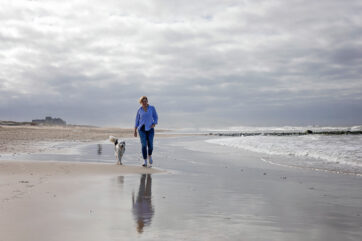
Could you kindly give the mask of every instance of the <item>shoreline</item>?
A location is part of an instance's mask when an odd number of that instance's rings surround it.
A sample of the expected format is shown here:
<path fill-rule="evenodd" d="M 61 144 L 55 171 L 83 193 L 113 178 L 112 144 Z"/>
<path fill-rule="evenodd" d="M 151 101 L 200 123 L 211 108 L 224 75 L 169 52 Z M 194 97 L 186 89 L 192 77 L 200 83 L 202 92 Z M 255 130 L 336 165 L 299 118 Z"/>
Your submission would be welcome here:
<path fill-rule="evenodd" d="M 354 177 L 362 177 L 362 173 L 349 171 L 336 170 L 319 168 L 317 167 L 301 166 L 289 164 L 283 164 L 268 160 L 267 160 L 263 157 L 258 158 L 263 162 L 274 166 L 278 166 L 286 168 L 292 168 L 296 169 L 313 171 L 315 172 L 328 173 L 340 175 L 344 175 Z"/>

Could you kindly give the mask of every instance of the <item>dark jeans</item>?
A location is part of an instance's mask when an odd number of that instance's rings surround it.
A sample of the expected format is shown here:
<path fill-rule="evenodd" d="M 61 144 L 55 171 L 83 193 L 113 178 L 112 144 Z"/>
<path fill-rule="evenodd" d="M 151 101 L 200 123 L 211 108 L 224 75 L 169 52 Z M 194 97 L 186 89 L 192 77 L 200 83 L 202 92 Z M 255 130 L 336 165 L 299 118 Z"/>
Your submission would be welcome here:
<path fill-rule="evenodd" d="M 141 140 L 142 148 L 142 154 L 144 159 L 147 159 L 147 152 L 148 154 L 148 155 L 152 155 L 153 147 L 154 129 L 155 128 L 151 128 L 149 131 L 145 131 L 145 127 L 143 125 L 139 130 L 140 142 Z M 148 147 L 148 151 L 147 149 Z"/>

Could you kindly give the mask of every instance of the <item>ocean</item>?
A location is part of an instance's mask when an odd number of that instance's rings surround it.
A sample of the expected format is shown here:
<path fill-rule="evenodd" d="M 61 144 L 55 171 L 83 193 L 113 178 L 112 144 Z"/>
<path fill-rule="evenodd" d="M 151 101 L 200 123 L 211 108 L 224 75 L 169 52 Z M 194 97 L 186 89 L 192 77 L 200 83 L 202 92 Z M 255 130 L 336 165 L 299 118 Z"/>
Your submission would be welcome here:
<path fill-rule="evenodd" d="M 271 127 L 267 128 L 263 127 L 234 127 L 223 129 L 204 129 L 199 131 L 201 132 L 219 136 L 205 141 L 209 143 L 252 151 L 262 154 L 262 160 L 272 164 L 294 167 L 307 168 L 359 175 L 362 175 L 362 135 L 357 133 L 361 131 L 362 126 L 346 127 L 313 127 L 309 126 L 303 127 L 286 127 Z M 338 132 L 345 132 L 348 134 L 330 134 Z M 308 129 L 313 134 L 305 134 Z"/>

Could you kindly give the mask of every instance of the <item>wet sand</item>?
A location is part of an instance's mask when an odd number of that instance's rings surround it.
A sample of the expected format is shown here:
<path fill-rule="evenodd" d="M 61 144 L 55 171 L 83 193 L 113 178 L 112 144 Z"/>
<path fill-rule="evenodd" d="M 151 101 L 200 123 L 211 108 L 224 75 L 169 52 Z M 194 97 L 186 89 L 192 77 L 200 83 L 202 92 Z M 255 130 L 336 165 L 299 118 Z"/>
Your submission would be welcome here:
<path fill-rule="evenodd" d="M 154 169 L 146 169 L 136 166 L 139 150 L 139 141 L 135 139 L 128 140 L 125 160 L 128 167 L 111 164 L 58 162 L 23 162 L 16 160 L 9 162 L 0 161 L 0 194 L 1 200 L 0 213 L 0 240 L 45 240 L 203 240 L 259 240 L 284 241 L 325 240 L 331 241 L 350 240 L 362 240 L 362 210 L 362 177 L 271 165 L 262 161 L 260 154 L 205 143 L 204 140 L 211 137 L 179 137 L 177 138 L 159 138 L 155 140 Z M 96 144 L 85 151 L 96 155 Z M 167 172 L 153 173 L 161 168 Z M 110 149 L 104 148 L 104 152 L 108 153 Z"/>
<path fill-rule="evenodd" d="M 46 241 L 53 240 L 104 240 L 105 235 L 100 222 L 96 227 L 95 213 L 100 211 L 100 198 L 107 198 L 110 179 L 118 180 L 121 176 L 129 174 L 148 174 L 161 172 L 159 170 L 137 166 L 124 166 L 112 164 L 88 163 L 45 162 L 0 161 L 0 240 L 10 241 L 15 240 L 42 240 Z"/>
<path fill-rule="evenodd" d="M 295 240 L 299 241 L 310 240 L 326 240 L 330 241 L 351 240 L 357 241 L 362 239 L 362 177 L 307 169 L 278 166 L 263 162 L 260 154 L 233 148 L 209 144 L 202 141 L 209 138 L 183 139 L 175 140 L 167 145 L 179 147 L 170 156 L 175 156 L 177 168 L 180 172 L 179 176 L 184 176 L 182 185 L 178 184 L 179 192 L 184 193 L 188 198 L 173 197 L 175 202 L 186 202 L 190 199 L 189 205 L 194 207 L 193 219 L 184 218 L 192 223 L 188 228 L 193 231 L 188 237 L 195 235 L 201 240 Z M 183 211 L 187 213 L 186 207 Z M 180 190 L 183 185 L 183 191 Z"/>

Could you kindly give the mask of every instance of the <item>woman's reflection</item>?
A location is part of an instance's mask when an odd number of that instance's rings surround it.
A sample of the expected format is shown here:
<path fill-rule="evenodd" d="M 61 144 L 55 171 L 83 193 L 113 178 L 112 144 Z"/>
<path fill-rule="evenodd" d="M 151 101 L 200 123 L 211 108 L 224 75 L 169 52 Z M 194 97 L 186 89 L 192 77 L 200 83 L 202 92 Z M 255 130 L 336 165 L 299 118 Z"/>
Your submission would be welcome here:
<path fill-rule="evenodd" d="M 152 195 L 151 191 L 152 181 L 151 174 L 143 174 L 141 177 L 138 195 L 136 201 L 133 193 L 133 196 L 132 194 L 133 211 L 137 224 L 137 232 L 142 233 L 144 227 L 150 225 L 152 218 L 154 214 L 154 208 L 153 208 L 151 199 Z"/>

